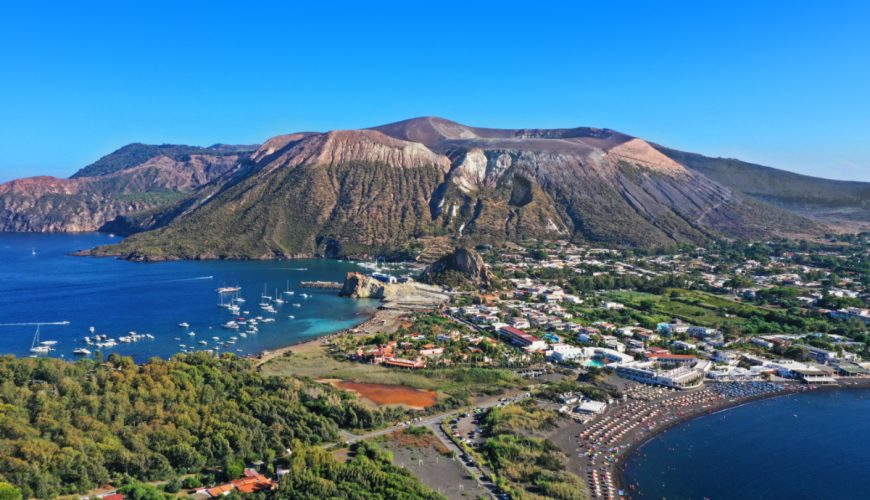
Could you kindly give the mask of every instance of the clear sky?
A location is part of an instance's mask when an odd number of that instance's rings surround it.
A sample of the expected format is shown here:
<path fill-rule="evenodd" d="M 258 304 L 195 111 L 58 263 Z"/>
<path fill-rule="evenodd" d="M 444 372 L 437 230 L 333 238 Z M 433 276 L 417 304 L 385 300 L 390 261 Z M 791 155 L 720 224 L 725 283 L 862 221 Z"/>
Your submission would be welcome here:
<path fill-rule="evenodd" d="M 0 180 L 39 174 L 64 176 L 127 143 L 259 143 L 274 135 L 295 131 L 367 127 L 416 116 L 437 115 L 477 127 L 608 127 L 680 149 L 716 156 L 729 156 L 818 176 L 870 181 L 870 9 L 867 2 L 740 1 L 506 2 L 353 2 L 195 2 L 187 1 L 39 2 L 5 2 L 0 21 Z"/>

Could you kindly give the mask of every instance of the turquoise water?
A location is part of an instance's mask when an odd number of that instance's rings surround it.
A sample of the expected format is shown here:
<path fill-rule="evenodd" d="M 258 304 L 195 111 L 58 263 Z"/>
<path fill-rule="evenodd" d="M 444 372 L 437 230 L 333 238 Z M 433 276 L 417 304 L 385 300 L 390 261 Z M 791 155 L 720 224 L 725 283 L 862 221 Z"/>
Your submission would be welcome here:
<path fill-rule="evenodd" d="M 342 281 L 347 271 L 363 270 L 353 263 L 318 259 L 286 261 L 186 261 L 143 264 L 108 258 L 77 257 L 69 255 L 72 251 L 120 240 L 103 234 L 8 234 L 0 234 L 0 326 L 0 354 L 28 355 L 36 326 L 9 324 L 70 321 L 68 325 L 48 325 L 40 327 L 41 339 L 58 342 L 51 356 L 71 358 L 76 347 L 88 347 L 81 340 L 93 325 L 97 332 L 117 339 L 131 331 L 153 334 L 155 338 L 105 349 L 104 354 L 116 353 L 133 357 L 140 362 L 154 356 L 166 358 L 180 351 L 179 344 L 185 344 L 198 350 L 215 348 L 214 336 L 225 342 L 239 332 L 220 328 L 221 324 L 236 317 L 217 305 L 219 296 L 214 289 L 223 286 L 242 286 L 241 296 L 247 301 L 239 306 L 251 316 L 275 317 L 275 323 L 259 323 L 259 331 L 220 349 L 243 355 L 276 348 L 352 326 L 367 319 L 377 305 L 376 301 L 339 298 L 334 290 L 299 289 L 298 282 L 305 280 Z M 258 306 L 265 283 L 269 296 L 285 290 L 288 282 L 295 295 L 287 298 L 284 305 L 276 305 L 276 315 L 262 312 Z M 177 324 L 187 321 L 198 335 L 191 337 Z M 309 293 L 310 299 L 301 298 L 300 293 Z"/>
<path fill-rule="evenodd" d="M 870 499 L 870 389 L 831 389 L 785 396 L 756 402 L 693 420 L 665 432 L 641 447 L 626 463 L 625 476 L 628 484 L 637 483 L 638 490 L 630 494 L 636 498 L 701 499 Z"/>
<path fill-rule="evenodd" d="M 594 359 L 589 359 L 591 360 L 587 360 L 584 364 L 584 366 L 591 367 L 603 367 L 604 365 L 602 362 Z"/>

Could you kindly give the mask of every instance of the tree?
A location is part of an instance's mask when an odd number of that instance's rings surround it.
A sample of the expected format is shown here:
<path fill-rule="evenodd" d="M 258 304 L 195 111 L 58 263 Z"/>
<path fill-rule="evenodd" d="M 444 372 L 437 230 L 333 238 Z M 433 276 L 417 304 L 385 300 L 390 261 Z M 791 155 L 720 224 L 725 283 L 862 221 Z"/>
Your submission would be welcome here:
<path fill-rule="evenodd" d="M 548 259 L 548 254 L 545 250 L 541 248 L 537 248 L 530 251 L 530 257 L 538 261 L 542 261 Z"/>
<path fill-rule="evenodd" d="M 227 480 L 232 480 L 241 477 L 244 471 L 244 462 L 238 459 L 234 459 L 228 456 L 224 463 L 223 469 Z"/>
<path fill-rule="evenodd" d="M 164 491 L 168 493 L 176 493 L 180 491 L 182 487 L 181 481 L 176 477 L 169 480 L 164 486 Z"/>
<path fill-rule="evenodd" d="M 21 500 L 23 497 L 20 490 L 14 486 L 8 483 L 4 482 L 0 482 L 0 500 Z"/>

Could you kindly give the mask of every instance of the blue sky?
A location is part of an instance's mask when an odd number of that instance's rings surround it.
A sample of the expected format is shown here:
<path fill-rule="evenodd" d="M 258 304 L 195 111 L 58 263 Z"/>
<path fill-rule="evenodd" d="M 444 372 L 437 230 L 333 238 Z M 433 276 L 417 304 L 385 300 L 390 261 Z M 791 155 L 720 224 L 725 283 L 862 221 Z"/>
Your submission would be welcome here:
<path fill-rule="evenodd" d="M 812 175 L 870 181 L 870 7 L 860 2 L 700 2 L 696 1 L 600 2 L 398 2 L 394 3 L 260 2 L 9 2 L 0 18 L 0 180 L 39 174 L 65 176 L 126 143 L 256 143 L 285 132 L 372 126 L 415 116 L 436 115 L 479 127 L 608 127 L 677 148 L 717 156 L 730 156 Z"/>

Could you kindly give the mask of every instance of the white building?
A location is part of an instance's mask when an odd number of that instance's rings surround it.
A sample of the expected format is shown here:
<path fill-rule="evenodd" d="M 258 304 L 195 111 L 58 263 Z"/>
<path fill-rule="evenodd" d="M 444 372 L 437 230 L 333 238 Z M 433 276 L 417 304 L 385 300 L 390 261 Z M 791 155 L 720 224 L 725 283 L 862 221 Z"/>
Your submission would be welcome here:
<path fill-rule="evenodd" d="M 618 365 L 615 373 L 624 378 L 646 384 L 663 386 L 680 389 L 687 389 L 697 387 L 703 384 L 705 374 L 703 370 L 688 366 L 680 366 L 676 368 L 663 368 L 653 361 L 634 362 Z"/>
<path fill-rule="evenodd" d="M 546 354 L 547 357 L 558 363 L 562 363 L 573 360 L 582 359 L 588 359 L 590 356 L 590 348 L 584 348 L 562 343 L 555 343 L 557 344 L 552 344 Z"/>

